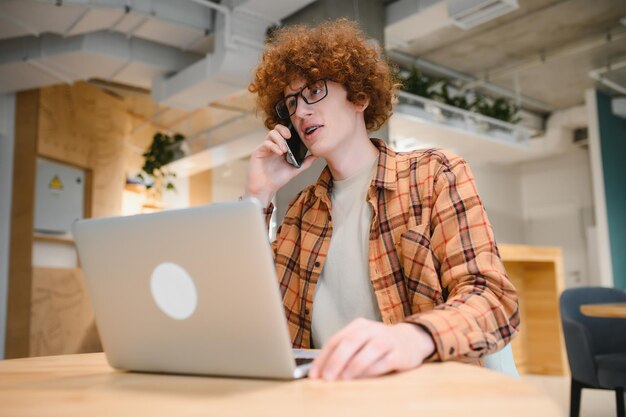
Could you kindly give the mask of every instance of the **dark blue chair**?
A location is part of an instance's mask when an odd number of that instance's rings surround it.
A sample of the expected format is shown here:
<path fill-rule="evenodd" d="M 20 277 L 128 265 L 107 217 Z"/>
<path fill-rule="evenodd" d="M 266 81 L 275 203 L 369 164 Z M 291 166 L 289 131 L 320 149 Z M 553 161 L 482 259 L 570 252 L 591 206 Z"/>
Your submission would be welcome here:
<path fill-rule="evenodd" d="M 571 375 L 570 417 L 579 417 L 581 394 L 583 388 L 615 390 L 616 395 L 618 417 L 625 417 L 624 406 L 624 389 L 626 385 L 626 319 L 602 318 L 589 317 L 582 314 L 579 309 L 582 304 L 626 302 L 626 292 L 618 289 L 599 287 L 584 287 L 565 290 L 560 296 L 560 308 L 563 331 Z"/>

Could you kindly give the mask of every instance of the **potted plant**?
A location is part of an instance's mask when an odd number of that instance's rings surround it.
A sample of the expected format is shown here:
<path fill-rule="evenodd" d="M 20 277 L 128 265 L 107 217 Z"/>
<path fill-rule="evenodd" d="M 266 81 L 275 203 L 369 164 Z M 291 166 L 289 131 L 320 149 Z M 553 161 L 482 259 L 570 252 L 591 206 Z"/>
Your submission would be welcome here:
<path fill-rule="evenodd" d="M 403 84 L 402 89 L 407 92 L 413 94 L 459 108 L 465 110 L 474 112 L 512 124 L 517 124 L 521 120 L 518 116 L 519 109 L 504 98 L 488 99 L 478 95 L 474 101 L 469 100 L 467 94 L 452 94 L 449 90 L 452 85 L 451 82 L 443 78 L 431 77 L 422 73 L 418 68 L 412 67 L 407 76 L 403 78 Z M 433 109 L 424 109 L 428 112 L 433 113 L 436 119 L 441 120 L 446 115 L 442 115 L 438 108 L 436 113 Z"/>
<path fill-rule="evenodd" d="M 473 106 L 475 112 L 490 117 L 512 124 L 517 124 L 521 119 L 518 115 L 519 109 L 504 98 L 497 98 L 490 103 L 485 99 L 483 97 L 479 96 Z"/>
<path fill-rule="evenodd" d="M 143 154 L 144 159 L 144 163 L 138 176 L 145 183 L 148 188 L 154 187 L 165 187 L 166 190 L 175 190 L 175 186 L 171 180 L 177 175 L 166 169 L 166 165 L 186 155 L 183 146 L 185 137 L 180 134 L 171 135 L 161 132 L 156 132 L 153 137 L 152 143 Z"/>
<path fill-rule="evenodd" d="M 421 96 L 430 99 L 434 99 L 437 95 L 437 87 L 442 81 L 441 79 L 424 75 L 420 70 L 415 67 L 412 67 L 407 77 L 403 79 L 403 89 L 409 93 Z"/>

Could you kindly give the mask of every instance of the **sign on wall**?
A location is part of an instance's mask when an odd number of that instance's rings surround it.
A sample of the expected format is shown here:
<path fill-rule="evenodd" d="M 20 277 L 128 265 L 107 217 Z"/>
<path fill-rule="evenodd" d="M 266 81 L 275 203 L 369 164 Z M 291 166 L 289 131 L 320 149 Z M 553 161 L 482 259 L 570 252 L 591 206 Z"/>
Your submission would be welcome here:
<path fill-rule="evenodd" d="M 63 234 L 70 232 L 73 222 L 83 217 L 85 171 L 62 163 L 52 161 L 42 158 L 37 158 L 35 209 L 35 232 Z"/>

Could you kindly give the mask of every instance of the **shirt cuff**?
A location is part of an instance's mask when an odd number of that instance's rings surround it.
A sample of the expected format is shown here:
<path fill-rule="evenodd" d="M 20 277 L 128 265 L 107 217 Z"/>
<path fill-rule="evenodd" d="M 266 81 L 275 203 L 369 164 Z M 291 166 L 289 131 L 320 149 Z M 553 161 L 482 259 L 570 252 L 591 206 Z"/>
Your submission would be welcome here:
<path fill-rule="evenodd" d="M 435 345 L 435 352 L 425 360 L 429 362 L 438 361 L 457 360 L 471 352 L 469 341 L 458 328 L 454 324 L 458 317 L 455 317 L 458 313 L 452 311 L 438 310 L 434 310 L 405 318 L 406 322 L 418 325 L 425 329 L 431 336 Z M 476 354 L 477 358 L 480 355 Z"/>

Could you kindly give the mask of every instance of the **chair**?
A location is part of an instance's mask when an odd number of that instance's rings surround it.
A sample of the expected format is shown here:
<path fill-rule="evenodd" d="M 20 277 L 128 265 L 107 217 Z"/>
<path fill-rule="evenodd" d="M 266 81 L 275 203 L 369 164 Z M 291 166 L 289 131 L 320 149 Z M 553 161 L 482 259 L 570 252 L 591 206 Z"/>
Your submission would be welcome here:
<path fill-rule="evenodd" d="M 600 318 L 589 317 L 582 314 L 579 307 L 583 304 L 626 302 L 626 292 L 618 289 L 598 287 L 585 287 L 565 290 L 560 296 L 560 308 L 563 331 L 571 375 L 570 417 L 579 417 L 581 393 L 583 388 L 615 390 L 618 416 L 625 417 L 624 408 L 624 387 L 626 387 L 626 319 Z"/>

